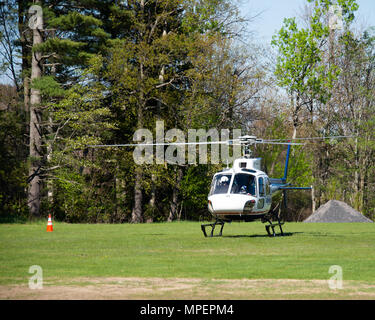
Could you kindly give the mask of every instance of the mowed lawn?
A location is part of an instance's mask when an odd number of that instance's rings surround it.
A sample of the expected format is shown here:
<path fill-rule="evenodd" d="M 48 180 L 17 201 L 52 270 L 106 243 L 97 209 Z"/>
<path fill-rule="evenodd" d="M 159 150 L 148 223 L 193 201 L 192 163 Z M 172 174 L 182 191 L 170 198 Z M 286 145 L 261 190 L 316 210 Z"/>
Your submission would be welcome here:
<path fill-rule="evenodd" d="M 46 233 L 46 223 L 14 224 L 0 224 L 0 285 L 26 283 L 31 276 L 29 266 L 36 265 L 42 267 L 44 282 L 63 281 L 79 277 L 134 277 L 228 279 L 317 279 L 326 280 L 330 278 L 329 268 L 334 264 L 342 268 L 344 280 L 358 280 L 373 283 L 375 279 L 375 223 L 343 223 L 339 224 L 287 223 L 283 229 L 287 236 L 270 238 L 266 234 L 264 226 L 261 222 L 225 224 L 223 237 L 205 238 L 201 231 L 199 222 L 184 222 L 141 224 L 70 224 L 53 222 L 54 232 Z"/>

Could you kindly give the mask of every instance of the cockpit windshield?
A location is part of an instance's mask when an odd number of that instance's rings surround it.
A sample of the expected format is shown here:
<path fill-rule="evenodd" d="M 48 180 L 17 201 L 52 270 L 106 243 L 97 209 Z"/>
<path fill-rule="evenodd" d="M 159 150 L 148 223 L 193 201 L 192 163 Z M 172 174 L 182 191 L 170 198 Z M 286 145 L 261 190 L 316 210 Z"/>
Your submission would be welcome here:
<path fill-rule="evenodd" d="M 234 180 L 232 185 L 231 192 L 233 194 L 244 194 L 256 196 L 256 180 L 254 176 L 249 174 L 247 174 L 239 173 L 234 176 Z"/>
<path fill-rule="evenodd" d="M 210 195 L 217 194 L 224 194 L 228 192 L 229 187 L 232 175 L 233 174 L 224 173 L 222 174 L 218 174 L 214 176 L 211 186 Z"/>

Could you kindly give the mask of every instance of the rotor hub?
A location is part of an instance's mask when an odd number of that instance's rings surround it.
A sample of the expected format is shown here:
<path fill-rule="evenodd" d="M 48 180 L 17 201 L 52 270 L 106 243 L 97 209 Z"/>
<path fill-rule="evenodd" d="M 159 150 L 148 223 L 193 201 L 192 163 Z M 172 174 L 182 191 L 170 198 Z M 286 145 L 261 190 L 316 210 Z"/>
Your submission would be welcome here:
<path fill-rule="evenodd" d="M 261 139 L 257 139 L 257 137 L 255 136 L 246 135 L 244 136 L 239 137 L 240 143 L 244 146 L 243 151 L 243 157 L 246 158 L 250 158 L 252 157 L 252 153 L 251 146 L 255 145 L 257 143 L 262 141 Z"/>

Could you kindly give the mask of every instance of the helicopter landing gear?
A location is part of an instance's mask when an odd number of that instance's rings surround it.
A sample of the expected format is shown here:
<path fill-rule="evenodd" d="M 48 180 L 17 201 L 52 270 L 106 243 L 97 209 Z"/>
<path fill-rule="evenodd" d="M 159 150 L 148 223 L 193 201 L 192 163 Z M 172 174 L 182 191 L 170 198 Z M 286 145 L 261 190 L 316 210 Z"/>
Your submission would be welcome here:
<path fill-rule="evenodd" d="M 277 225 L 280 229 L 280 235 L 283 236 L 284 236 L 283 230 L 282 229 L 282 225 L 286 222 L 281 222 L 280 217 L 280 211 L 279 207 L 280 203 L 279 203 L 270 214 L 265 216 L 262 220 L 262 223 L 268 223 L 265 227 L 267 232 L 270 237 L 274 237 L 276 236 L 275 227 L 277 227 Z M 276 218 L 277 222 L 272 222 L 273 217 L 274 218 Z M 270 232 L 270 228 L 272 229 L 272 233 Z"/>
<path fill-rule="evenodd" d="M 220 231 L 218 236 L 222 236 L 222 231 L 225 223 L 224 221 L 220 219 L 215 219 L 217 220 L 213 223 L 209 224 L 202 224 L 201 227 L 203 233 L 206 238 L 207 236 L 207 234 L 205 229 L 206 227 L 210 227 L 212 228 L 211 230 L 210 237 L 212 237 L 214 236 L 214 232 L 216 225 L 221 225 Z"/>
<path fill-rule="evenodd" d="M 280 230 L 280 235 L 283 236 L 284 234 L 281 226 L 285 223 L 283 222 L 278 221 L 277 223 L 272 223 L 271 221 L 267 221 L 265 222 L 269 222 L 269 224 L 265 226 L 267 232 L 270 237 L 274 237 L 276 236 L 275 227 L 278 226 L 279 226 Z M 270 228 L 272 229 L 272 233 L 270 232 Z"/>

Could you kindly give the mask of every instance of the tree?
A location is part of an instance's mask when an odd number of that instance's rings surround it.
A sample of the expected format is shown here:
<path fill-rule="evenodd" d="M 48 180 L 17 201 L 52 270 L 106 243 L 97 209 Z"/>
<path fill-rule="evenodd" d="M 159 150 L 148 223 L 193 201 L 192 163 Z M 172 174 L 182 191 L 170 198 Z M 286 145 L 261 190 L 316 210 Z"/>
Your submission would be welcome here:
<path fill-rule="evenodd" d="M 341 53 L 337 58 L 338 63 L 342 71 L 335 87 L 335 93 L 332 99 L 336 107 L 332 117 L 335 125 L 343 134 L 356 136 L 346 143 L 333 148 L 333 155 L 334 171 L 330 179 L 336 183 L 334 190 L 337 196 L 351 203 L 356 209 L 368 214 L 373 206 L 371 194 L 372 190 L 371 180 L 373 167 L 374 143 L 373 127 L 374 123 L 374 98 L 375 94 L 374 81 L 374 57 L 375 39 L 371 30 L 367 30 L 359 36 L 355 36 L 352 32 L 347 31 L 337 44 Z M 335 159 L 344 159 L 339 162 Z"/>
<path fill-rule="evenodd" d="M 53 111 L 53 121 L 60 124 L 52 136 L 54 148 L 51 157 L 50 166 L 46 172 L 47 177 L 53 180 L 56 191 L 54 199 L 55 212 L 60 219 L 64 218 L 68 221 L 111 222 L 116 218 L 112 214 L 115 210 L 115 191 L 113 187 L 113 174 L 116 169 L 106 150 L 95 150 L 88 148 L 88 145 L 101 143 L 110 137 L 109 131 L 114 130 L 113 120 L 106 98 L 106 88 L 100 80 L 102 75 L 103 58 L 99 55 L 91 59 L 76 84 L 64 92 L 63 98 L 49 106 Z"/>
<path fill-rule="evenodd" d="M 335 134 L 335 128 L 332 119 L 333 108 L 331 98 L 334 90 L 334 86 L 341 71 L 335 62 L 334 55 L 334 32 L 328 22 L 328 12 L 334 1 L 326 0 L 308 0 L 308 2 L 313 3 L 312 12 L 308 22 L 308 28 L 298 28 L 295 18 L 284 20 L 284 26 L 273 39 L 272 43 L 279 51 L 278 59 L 275 74 L 279 85 L 287 90 L 291 100 L 291 109 L 293 125 L 293 138 L 296 137 L 297 128 L 301 123 L 300 114 L 303 107 L 307 107 L 311 132 L 326 135 Z M 331 154 L 329 144 L 324 144 L 316 151 L 319 156 L 318 163 L 313 171 L 319 186 L 318 196 L 320 200 L 320 188 L 325 186 L 329 175 Z M 342 9 L 342 16 L 344 27 L 348 28 L 354 17 L 354 12 L 359 8 L 354 0 L 341 0 L 337 3 Z M 323 118 L 324 113 L 327 120 Z"/>
<path fill-rule="evenodd" d="M 122 119 L 121 127 L 126 128 L 121 139 L 132 139 L 132 132 L 139 128 L 148 128 L 154 131 L 155 120 L 165 119 L 166 128 L 176 128 L 186 133 L 188 128 L 209 128 L 213 126 L 219 127 L 234 123 L 234 111 L 245 104 L 246 98 L 240 103 L 239 94 L 241 84 L 245 87 L 244 67 L 235 61 L 240 55 L 230 57 L 231 38 L 236 31 L 233 27 L 238 19 L 229 1 L 168 1 L 158 2 L 130 2 L 126 5 L 118 5 L 115 11 L 119 17 L 124 16 L 130 17 L 132 28 L 120 39 L 112 41 L 113 46 L 110 52 L 108 66 L 108 79 L 113 95 L 113 109 L 118 119 Z M 144 221 L 144 204 L 149 199 L 148 211 L 154 211 L 155 193 L 162 197 L 158 190 L 160 185 L 155 186 L 156 181 L 166 181 L 157 177 L 162 173 L 168 176 L 170 192 L 168 215 L 170 220 L 176 217 L 181 197 L 181 184 L 185 167 L 163 170 L 154 165 L 134 167 L 134 205 L 132 211 L 132 222 Z M 201 115 L 205 112 L 204 123 Z M 152 187 L 148 188 L 150 178 Z M 146 189 L 152 194 L 147 194 Z"/>
<path fill-rule="evenodd" d="M 284 25 L 277 35 L 273 37 L 272 44 L 278 48 L 279 52 L 275 73 L 279 85 L 285 88 L 290 96 L 291 102 L 293 125 L 293 138 L 296 138 L 297 128 L 300 124 L 299 114 L 302 107 L 307 106 L 312 106 L 315 99 L 323 103 L 327 101 L 330 93 L 328 89 L 332 86 L 332 81 L 337 74 L 335 66 L 328 67 L 319 63 L 323 60 L 323 53 L 322 48 L 329 34 L 328 27 L 322 25 L 315 13 L 315 16 L 311 17 L 309 29 L 298 29 L 295 18 L 285 19 Z"/>
<path fill-rule="evenodd" d="M 5 85 L 0 85 L 0 169 L 0 221 L 5 222 L 10 222 L 27 219 L 27 210 L 25 190 L 27 186 L 24 178 L 27 174 L 27 168 L 25 160 L 27 156 L 27 151 L 24 147 L 24 127 L 22 121 L 22 117 L 17 110 L 19 105 L 17 92 L 15 86 Z"/>
<path fill-rule="evenodd" d="M 45 172 L 50 172 L 50 163 L 52 148 L 52 141 L 49 137 L 53 136 L 54 131 L 59 132 L 59 124 L 53 124 L 51 115 L 54 111 L 53 108 L 46 109 L 51 103 L 59 100 L 63 95 L 62 84 L 67 88 L 73 85 L 78 76 L 74 75 L 73 67 L 87 65 L 89 60 L 100 47 L 107 35 L 100 27 L 101 22 L 89 15 L 85 15 L 73 10 L 71 6 L 66 6 L 60 1 L 58 6 L 54 1 L 46 1 L 42 4 L 40 0 L 28 9 L 35 14 L 30 18 L 29 25 L 33 30 L 33 43 L 31 69 L 30 121 L 30 159 L 31 163 L 29 179 L 30 184 L 29 203 L 31 216 L 38 216 L 40 209 L 41 190 Z M 89 43 L 96 39 L 96 45 L 89 49 Z M 49 195 L 52 194 L 52 184 L 48 182 Z M 37 25 L 32 21 L 35 16 Z"/>
<path fill-rule="evenodd" d="M 30 163 L 31 161 L 28 181 L 30 185 L 28 195 L 28 202 L 31 217 L 38 217 L 40 212 L 40 197 L 41 187 L 40 174 L 42 155 L 42 134 L 41 123 L 42 119 L 41 108 L 41 97 L 40 90 L 32 86 L 30 97 Z M 41 2 L 37 0 L 36 5 L 30 8 L 33 14 L 32 18 L 36 20 L 29 23 L 33 31 L 33 47 L 31 67 L 31 81 L 40 79 L 42 75 L 41 57 L 41 53 L 36 47 L 43 42 L 42 32 L 43 28 L 43 22 L 42 9 L 40 6 Z"/>
<path fill-rule="evenodd" d="M 17 63 L 16 55 L 17 51 L 17 47 L 15 43 L 18 37 L 16 25 L 17 25 L 17 13 L 15 9 L 15 5 L 14 1 L 7 1 L 1 2 L 0 11 L 0 69 L 16 88 L 18 92 L 20 88 L 19 79 L 19 69 Z"/>

